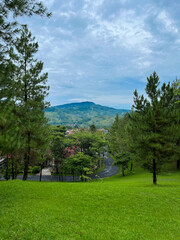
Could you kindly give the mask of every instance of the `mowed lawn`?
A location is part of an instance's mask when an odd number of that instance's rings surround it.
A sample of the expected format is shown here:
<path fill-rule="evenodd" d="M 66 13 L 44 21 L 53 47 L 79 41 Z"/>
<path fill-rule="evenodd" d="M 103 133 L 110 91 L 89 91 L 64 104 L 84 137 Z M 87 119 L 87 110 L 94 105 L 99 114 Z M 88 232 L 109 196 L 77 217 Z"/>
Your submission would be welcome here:
<path fill-rule="evenodd" d="M 0 182 L 0 239 L 18 240 L 22 239 L 27 240 L 38 240 L 43 239 L 52 240 L 56 239 L 61 240 L 81 239 L 88 240 L 127 240 L 180 240 L 180 173 L 175 173 L 158 176 L 158 186 L 153 186 L 150 173 L 141 173 L 123 178 L 118 175 L 99 182 L 81 183 L 74 183 L 28 182 L 16 181 Z"/>

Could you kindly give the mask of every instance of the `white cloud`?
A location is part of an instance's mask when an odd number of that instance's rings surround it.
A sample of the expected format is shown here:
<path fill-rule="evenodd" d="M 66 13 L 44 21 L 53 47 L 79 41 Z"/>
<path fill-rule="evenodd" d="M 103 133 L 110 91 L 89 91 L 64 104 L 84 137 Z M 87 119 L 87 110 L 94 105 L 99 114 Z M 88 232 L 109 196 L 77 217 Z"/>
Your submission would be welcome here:
<path fill-rule="evenodd" d="M 174 22 L 170 17 L 166 11 L 164 10 L 160 12 L 158 16 L 158 20 L 162 23 L 166 31 L 168 31 L 172 33 L 177 34 L 179 31 Z"/>
<path fill-rule="evenodd" d="M 58 10 L 60 11 L 55 11 L 54 13 L 56 17 L 67 18 L 68 19 L 74 16 L 76 16 L 76 12 L 72 11 L 64 11 Z"/>
<path fill-rule="evenodd" d="M 112 44 L 112 45 L 124 47 L 129 50 L 133 50 L 140 51 L 145 54 L 149 54 L 152 52 L 151 47 L 155 40 L 155 39 L 151 32 L 145 28 L 144 20 L 145 16 L 137 16 L 136 12 L 132 10 L 122 10 L 118 15 L 113 17 L 113 19 L 109 20 L 105 19 L 97 12 L 97 8 L 94 8 L 94 4 L 93 7 L 85 8 L 84 11 L 84 17 L 90 18 L 90 22 L 87 29 L 88 33 L 90 31 L 93 36 L 102 40 L 106 43 Z"/>
<path fill-rule="evenodd" d="M 146 57 L 140 57 L 134 60 L 133 61 L 134 65 L 138 68 L 137 69 L 141 70 L 145 70 L 150 68 L 152 66 L 152 62 L 147 60 L 146 61 Z"/>
<path fill-rule="evenodd" d="M 48 6 L 46 7 L 51 8 L 55 2 L 57 0 L 41 0 L 45 6 Z"/>
<path fill-rule="evenodd" d="M 72 31 L 65 29 L 61 27 L 58 27 L 55 29 L 57 34 L 57 32 L 63 35 L 70 36 L 72 36 Z"/>
<path fill-rule="evenodd" d="M 112 94 L 110 95 L 106 95 L 96 96 L 92 97 L 92 101 L 96 102 L 100 104 L 106 104 L 108 103 L 109 105 L 126 104 L 132 104 L 133 102 L 133 98 L 132 93 L 130 96 L 124 95 L 119 95 L 121 94 L 117 95 Z"/>
<path fill-rule="evenodd" d="M 92 0 L 94 1 L 90 0 L 85 0 L 84 10 L 85 9 L 89 9 L 91 6 L 91 9 L 95 10 L 96 9 L 101 6 L 102 6 L 105 1 L 106 0 Z"/>

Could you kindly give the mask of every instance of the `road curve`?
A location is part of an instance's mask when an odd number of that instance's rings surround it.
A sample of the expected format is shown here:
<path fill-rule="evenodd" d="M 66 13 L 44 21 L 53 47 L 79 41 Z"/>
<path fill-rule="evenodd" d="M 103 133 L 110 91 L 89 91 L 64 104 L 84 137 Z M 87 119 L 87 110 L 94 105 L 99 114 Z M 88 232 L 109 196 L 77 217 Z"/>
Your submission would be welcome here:
<path fill-rule="evenodd" d="M 118 167 L 113 165 L 114 160 L 110 157 L 110 156 L 106 151 L 104 159 L 105 168 L 101 171 L 95 175 L 96 174 L 92 174 L 91 178 L 97 178 L 96 176 L 100 177 L 98 178 L 103 178 L 112 176 L 118 173 L 119 172 L 119 168 Z"/>

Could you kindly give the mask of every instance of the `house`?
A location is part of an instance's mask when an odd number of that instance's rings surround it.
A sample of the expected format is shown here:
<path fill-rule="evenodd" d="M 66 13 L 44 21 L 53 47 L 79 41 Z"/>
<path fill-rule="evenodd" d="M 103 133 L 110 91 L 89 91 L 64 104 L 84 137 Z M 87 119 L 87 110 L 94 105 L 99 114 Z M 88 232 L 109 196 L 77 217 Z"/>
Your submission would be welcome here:
<path fill-rule="evenodd" d="M 66 136 L 71 135 L 69 134 L 73 134 L 75 133 L 71 130 L 67 130 L 66 132 Z"/>

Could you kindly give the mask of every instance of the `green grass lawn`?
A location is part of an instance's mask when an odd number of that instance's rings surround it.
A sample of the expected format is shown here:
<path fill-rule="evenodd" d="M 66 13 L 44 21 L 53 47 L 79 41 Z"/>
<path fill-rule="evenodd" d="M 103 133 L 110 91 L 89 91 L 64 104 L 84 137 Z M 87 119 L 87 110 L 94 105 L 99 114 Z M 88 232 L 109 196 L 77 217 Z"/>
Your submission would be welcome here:
<path fill-rule="evenodd" d="M 158 176 L 158 186 L 153 186 L 151 175 L 142 171 L 136 174 L 127 176 L 123 178 L 119 174 L 105 180 L 98 182 L 76 183 L 26 182 L 18 181 L 0 182 L 0 239 L 18 240 L 22 239 L 27 240 L 31 239 L 36 240 L 44 239 L 49 240 L 72 240 L 76 239 L 93 240 L 157 240 L 180 240 L 180 173 L 171 173 L 164 175 Z"/>

